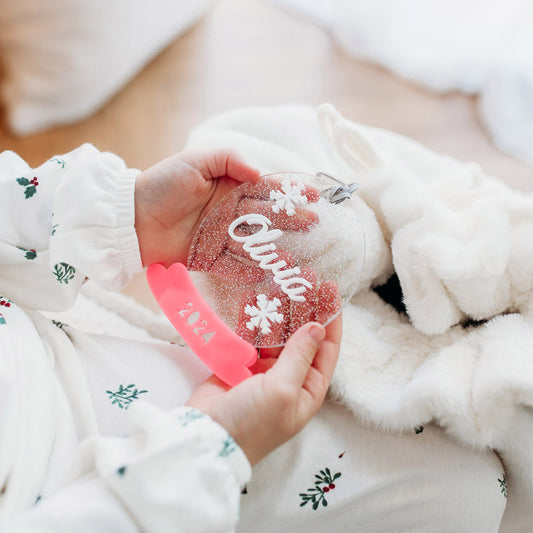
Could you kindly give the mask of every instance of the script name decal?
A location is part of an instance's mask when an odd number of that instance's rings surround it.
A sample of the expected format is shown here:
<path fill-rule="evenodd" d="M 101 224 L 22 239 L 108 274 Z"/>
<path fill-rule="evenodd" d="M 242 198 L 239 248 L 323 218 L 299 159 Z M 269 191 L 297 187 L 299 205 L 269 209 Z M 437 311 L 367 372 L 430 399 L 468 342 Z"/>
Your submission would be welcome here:
<path fill-rule="evenodd" d="M 297 302 L 303 302 L 307 299 L 302 295 L 306 290 L 312 288 L 312 284 L 304 278 L 298 276 L 301 272 L 298 267 L 286 268 L 288 265 L 286 261 L 279 259 L 274 242 L 282 236 L 283 232 L 278 229 L 270 229 L 272 223 L 266 216 L 251 213 L 237 218 L 229 226 L 228 233 L 233 240 L 243 243 L 243 248 L 253 260 L 260 262 L 258 266 L 264 270 L 270 270 L 273 274 L 273 280 L 290 299 Z M 258 230 L 253 233 L 242 236 L 235 234 L 235 229 L 242 224 L 247 224 L 251 226 L 259 226 Z"/>

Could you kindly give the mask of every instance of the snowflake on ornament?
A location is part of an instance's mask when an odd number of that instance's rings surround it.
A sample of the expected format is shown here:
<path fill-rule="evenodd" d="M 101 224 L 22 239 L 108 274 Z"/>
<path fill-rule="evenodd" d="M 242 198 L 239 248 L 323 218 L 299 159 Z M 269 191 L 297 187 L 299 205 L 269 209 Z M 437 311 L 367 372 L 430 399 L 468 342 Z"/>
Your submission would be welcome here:
<path fill-rule="evenodd" d="M 282 304 L 277 297 L 272 300 L 268 300 L 265 294 L 259 294 L 257 297 L 257 307 L 249 305 L 245 306 L 245 313 L 252 318 L 246 323 L 247 329 L 252 330 L 260 327 L 263 334 L 267 334 L 271 333 L 271 323 L 274 322 L 279 323 L 283 322 L 284 318 L 283 314 L 277 312 L 277 308 Z"/>
<path fill-rule="evenodd" d="M 270 199 L 276 202 L 272 207 L 272 209 L 275 213 L 279 213 L 282 209 L 286 211 L 287 215 L 291 216 L 296 213 L 295 208 L 297 206 L 306 204 L 308 200 L 306 196 L 301 193 L 305 186 L 301 183 L 292 186 L 288 180 L 284 180 L 281 185 L 282 191 L 274 190 L 270 191 Z"/>

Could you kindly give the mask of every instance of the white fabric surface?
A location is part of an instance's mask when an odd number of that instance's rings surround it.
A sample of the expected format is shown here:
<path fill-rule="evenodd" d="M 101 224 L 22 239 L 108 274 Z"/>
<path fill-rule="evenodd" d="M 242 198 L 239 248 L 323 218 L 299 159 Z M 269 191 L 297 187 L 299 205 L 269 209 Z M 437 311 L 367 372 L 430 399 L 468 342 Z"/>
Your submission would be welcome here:
<path fill-rule="evenodd" d="M 529 0 L 441 0 L 428 2 L 424 0 L 333 0 L 326 2 L 315 0 L 269 0 L 274 3 L 304 16 L 323 27 L 346 52 L 355 57 L 378 63 L 395 73 L 437 91 L 462 91 L 481 94 L 480 113 L 497 146 L 526 163 L 533 165 L 533 17 L 533 2 Z"/>
<path fill-rule="evenodd" d="M 332 390 L 357 415 L 381 428 L 402 430 L 434 420 L 461 441 L 480 448 L 496 449 L 505 463 L 511 489 L 506 515 L 509 531 L 525 531 L 533 521 L 533 205 L 533 195 L 514 192 L 474 164 L 465 164 L 432 152 L 403 136 L 349 122 L 328 105 L 320 107 L 318 115 L 306 107 L 246 108 L 230 112 L 205 122 L 192 132 L 188 146 L 198 148 L 231 146 L 265 173 L 279 171 L 326 172 L 349 181 L 355 179 L 361 186 L 352 205 L 363 221 L 366 237 L 366 264 L 358 292 L 344 313 L 343 347 Z M 400 315 L 370 289 L 384 282 L 395 270 L 398 274 L 409 316 Z M 472 319 L 486 321 L 477 326 L 461 325 Z"/>
<path fill-rule="evenodd" d="M 397 532 L 422 533 L 505 532 L 498 528 L 505 499 L 497 480 L 502 478 L 498 473 L 499 464 L 493 452 L 475 450 L 452 439 L 439 428 L 429 424 L 418 435 L 413 428 L 403 434 L 378 430 L 363 423 L 346 410 L 333 402 L 328 402 L 300 434 L 277 450 L 254 468 L 253 476 L 241 501 L 242 510 L 237 533 L 310 533 L 341 532 L 388 533 Z M 325 467 L 342 474 L 335 482 L 335 489 L 326 494 L 328 506 L 313 511 L 310 504 L 300 507 L 302 493 L 309 493 L 316 480 L 315 476 Z M 514 533 L 521 530 L 509 529 Z"/>
<path fill-rule="evenodd" d="M 0 0 L 0 57 L 5 71 L 1 82 L 1 96 L 6 108 L 6 117 L 11 128 L 16 134 L 29 134 L 56 125 L 75 121 L 86 117 L 98 109 L 170 42 L 197 20 L 211 6 L 212 0 L 153 0 L 149 2 L 142 0 L 16 0 Z"/>

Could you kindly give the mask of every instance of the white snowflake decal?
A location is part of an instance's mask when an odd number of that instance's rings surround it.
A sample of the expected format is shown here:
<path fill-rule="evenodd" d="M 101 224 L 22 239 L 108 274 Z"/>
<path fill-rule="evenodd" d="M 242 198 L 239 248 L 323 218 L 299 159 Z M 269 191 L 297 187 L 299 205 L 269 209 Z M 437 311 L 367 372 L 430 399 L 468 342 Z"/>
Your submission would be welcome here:
<path fill-rule="evenodd" d="M 280 300 L 277 297 L 272 300 L 268 300 L 265 294 L 259 294 L 257 297 L 257 307 L 249 305 L 245 306 L 245 313 L 252 318 L 246 323 L 247 329 L 252 330 L 260 327 L 263 334 L 267 334 L 271 333 L 271 322 L 281 323 L 284 319 L 284 315 L 276 311 L 281 304 Z"/>
<path fill-rule="evenodd" d="M 291 216 L 295 214 L 295 206 L 306 204 L 308 200 L 306 196 L 301 194 L 302 190 L 304 189 L 304 185 L 300 183 L 293 185 L 287 180 L 284 180 L 281 187 L 282 191 L 275 190 L 270 191 L 270 199 L 276 202 L 272 207 L 272 209 L 275 213 L 279 213 L 282 209 L 286 211 L 287 215 Z"/>

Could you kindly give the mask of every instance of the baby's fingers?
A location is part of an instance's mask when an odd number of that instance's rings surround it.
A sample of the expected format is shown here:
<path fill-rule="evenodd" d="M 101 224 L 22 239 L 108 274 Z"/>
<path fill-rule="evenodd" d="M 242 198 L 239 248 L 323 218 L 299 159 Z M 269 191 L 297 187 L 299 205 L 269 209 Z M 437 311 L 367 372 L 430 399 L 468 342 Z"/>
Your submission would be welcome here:
<path fill-rule="evenodd" d="M 228 237 L 227 231 L 225 226 L 230 223 L 237 209 L 240 199 L 238 195 L 229 196 L 223 210 L 219 206 L 215 207 L 203 224 L 198 230 L 192 243 L 188 261 L 188 270 L 209 271 L 215 262 L 224 251 Z"/>
<path fill-rule="evenodd" d="M 287 336 L 287 325 L 285 319 L 289 314 L 290 304 L 288 299 L 279 288 L 274 288 L 258 295 L 250 291 L 244 291 L 241 296 L 239 304 L 239 311 L 236 331 L 239 336 L 254 346 L 279 346 L 284 343 Z M 267 348 L 262 348 L 260 356 L 272 357 L 274 353 Z M 269 309 L 270 317 L 262 315 L 263 309 Z"/>
<path fill-rule="evenodd" d="M 253 284 L 261 282 L 265 277 L 265 272 L 261 269 L 247 263 L 241 261 L 239 257 L 225 251 L 214 261 L 209 270 L 212 274 L 220 276 L 222 278 L 239 284 L 239 286 Z M 188 266 L 193 271 L 197 264 Z"/>
<path fill-rule="evenodd" d="M 321 344 L 312 364 L 313 370 L 317 371 L 323 379 L 322 383 L 327 388 L 322 392 L 325 394 L 333 376 L 334 370 L 339 356 L 342 333 L 342 318 L 339 314 L 333 321 L 326 326 L 326 336 L 324 340 Z M 321 391 L 310 389 L 311 384 L 305 383 L 304 386 L 311 394 L 314 397 L 321 394 Z"/>
<path fill-rule="evenodd" d="M 213 151 L 188 150 L 180 154 L 181 160 L 200 172 L 205 179 L 217 178 L 227 176 L 241 182 L 255 182 L 259 179 L 260 173 L 258 170 L 250 166 L 239 153 L 229 149 L 221 149 Z"/>
<path fill-rule="evenodd" d="M 252 308 L 256 303 L 256 297 L 254 292 L 250 290 L 251 291 L 244 291 L 240 298 L 236 332 L 242 339 L 254 346 L 258 345 L 260 341 L 260 337 L 257 325 L 251 319 L 251 312 Z"/>
<path fill-rule="evenodd" d="M 278 209 L 274 210 L 275 204 L 264 200 L 244 198 L 239 205 L 239 213 L 256 213 L 267 217 L 275 228 L 281 228 L 285 231 L 294 231 L 301 232 L 308 231 L 319 223 L 319 217 L 315 212 L 302 206 L 294 206 L 290 216 L 284 209 Z"/>
<path fill-rule="evenodd" d="M 287 328 L 288 326 L 287 318 L 290 314 L 290 302 L 286 295 L 278 288 L 272 287 L 268 295 L 269 301 L 275 301 L 277 304 L 276 312 L 280 314 L 280 320 L 271 322 L 268 332 L 263 333 L 261 340 L 261 346 L 279 346 L 283 344 L 288 336 Z M 262 356 L 271 356 L 267 348 L 267 352 L 263 351 Z"/>
<path fill-rule="evenodd" d="M 304 324 L 317 320 L 316 314 L 316 310 L 318 303 L 317 299 L 318 293 L 318 282 L 316 274 L 314 271 L 308 268 L 303 268 L 300 276 L 307 280 L 313 287 L 304 293 L 304 302 L 292 302 L 291 308 L 290 325 L 290 333 L 294 332 Z"/>
<path fill-rule="evenodd" d="M 267 200 L 271 200 L 276 192 L 284 192 L 283 186 L 288 181 L 291 187 L 297 187 L 300 195 L 305 197 L 309 203 L 319 202 L 320 196 L 320 191 L 313 186 L 308 184 L 298 184 L 297 182 L 289 180 L 283 180 L 276 178 L 265 178 L 254 184 L 253 188 L 247 186 L 243 192 L 247 196 L 258 199 Z"/>
<path fill-rule="evenodd" d="M 282 351 L 276 363 L 272 368 L 270 372 L 272 377 L 277 381 L 284 382 L 292 388 L 297 389 L 301 389 L 321 343 L 325 337 L 325 330 L 322 325 L 315 323 L 311 323 L 303 326 L 299 329 L 290 337 Z"/>
<path fill-rule="evenodd" d="M 218 166 L 219 167 L 218 174 L 219 175 L 226 175 L 238 181 L 254 183 L 258 181 L 260 174 L 258 170 L 248 164 L 241 155 L 230 150 L 228 151 L 222 150 L 218 155 L 219 159 Z M 224 172 L 224 174 L 219 173 Z"/>
<path fill-rule="evenodd" d="M 342 302 L 338 286 L 334 281 L 325 281 L 319 286 L 316 310 L 316 320 L 323 324 L 325 324 L 332 320 L 333 317 L 340 312 Z"/>

